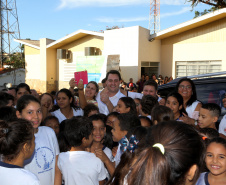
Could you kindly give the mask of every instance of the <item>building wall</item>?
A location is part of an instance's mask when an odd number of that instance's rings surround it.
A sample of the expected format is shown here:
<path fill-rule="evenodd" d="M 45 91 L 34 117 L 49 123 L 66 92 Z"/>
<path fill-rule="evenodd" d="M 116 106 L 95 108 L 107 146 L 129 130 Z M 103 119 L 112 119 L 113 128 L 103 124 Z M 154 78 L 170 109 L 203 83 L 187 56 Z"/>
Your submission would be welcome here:
<path fill-rule="evenodd" d="M 160 64 L 160 68 L 161 70 L 161 63 L 160 63 L 161 59 L 161 40 L 155 40 L 151 42 L 149 40 L 150 34 L 150 30 L 146 29 L 142 27 L 139 27 L 139 43 L 138 50 L 139 54 L 138 61 L 138 79 L 141 75 L 141 62 L 159 62 Z"/>
<path fill-rule="evenodd" d="M 87 35 L 89 36 L 86 36 L 68 44 L 60 48 L 63 49 L 68 49 L 72 51 L 73 52 L 78 52 L 84 56 L 85 54 L 85 47 L 94 47 L 98 48 L 102 50 L 104 49 L 104 38 L 102 37 L 91 35 Z"/>
<path fill-rule="evenodd" d="M 40 39 L 40 50 L 27 46 L 25 46 L 25 56 L 26 76 L 26 82 L 30 87 L 31 89 L 35 89 L 39 92 L 43 93 L 47 92 L 51 92 L 53 90 L 57 90 L 57 64 L 56 53 L 56 49 L 47 49 L 46 46 L 50 41 L 49 39 L 43 38 L 45 39 Z"/>
<path fill-rule="evenodd" d="M 47 69 L 46 74 L 47 88 L 46 92 L 56 91 L 58 87 L 57 68 L 58 63 L 57 56 L 57 50 L 55 49 L 47 49 L 47 63 L 46 65 Z"/>
<path fill-rule="evenodd" d="M 170 76 L 172 75 L 175 79 L 175 61 L 187 61 L 210 60 L 222 60 L 222 71 L 226 71 L 226 57 L 225 53 L 224 48 L 226 48 L 226 18 L 224 18 L 197 28 L 175 35 L 170 37 L 162 40 L 161 53 L 162 74 Z"/>
<path fill-rule="evenodd" d="M 40 62 L 40 50 L 25 45 L 25 69 L 26 67 L 25 74 L 25 83 L 27 83 L 30 87 L 31 89 L 35 89 L 40 92 L 40 90 L 42 86 L 40 80 L 41 67 Z"/>
<path fill-rule="evenodd" d="M 76 56 L 85 56 L 85 47 L 94 47 L 98 48 L 102 51 L 104 47 L 104 38 L 102 37 L 92 35 L 88 35 L 75 41 L 61 47 L 61 49 L 67 49 L 71 51 L 72 53 L 72 59 L 66 60 L 58 60 L 57 64 L 58 78 L 58 89 L 65 88 L 69 88 L 69 81 L 65 81 L 64 75 L 65 76 L 66 74 L 65 69 L 67 66 L 67 68 L 71 66 L 72 72 L 74 71 L 74 72 L 76 71 L 75 67 L 76 61 Z M 73 78 L 73 75 L 71 75 L 71 78 Z"/>
<path fill-rule="evenodd" d="M 29 47 L 31 46 L 24 45 L 24 49 L 25 55 L 36 55 L 40 54 L 40 50 L 35 48 Z"/>
<path fill-rule="evenodd" d="M 6 83 L 12 83 L 12 85 L 20 85 L 18 84 L 26 82 L 25 81 L 25 69 L 17 69 L 15 73 L 15 75 L 13 71 L 9 72 L 7 72 L 3 74 L 0 75 L 0 86 L 3 86 L 5 82 Z M 14 77 L 15 79 L 15 84 L 14 83 Z"/>
<path fill-rule="evenodd" d="M 104 54 L 107 58 L 108 55 L 120 55 L 120 66 L 122 78 L 126 81 L 128 81 L 131 76 L 134 80 L 134 81 L 138 79 L 138 61 L 139 33 L 139 26 L 135 26 L 133 27 L 125 28 L 110 30 L 105 31 L 104 34 Z"/>

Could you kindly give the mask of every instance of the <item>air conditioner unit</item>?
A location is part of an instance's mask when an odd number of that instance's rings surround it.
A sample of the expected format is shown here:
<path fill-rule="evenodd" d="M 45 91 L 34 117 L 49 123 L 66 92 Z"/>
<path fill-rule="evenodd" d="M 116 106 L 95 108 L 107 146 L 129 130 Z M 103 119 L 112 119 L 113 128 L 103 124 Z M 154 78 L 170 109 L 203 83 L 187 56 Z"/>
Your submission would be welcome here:
<path fill-rule="evenodd" d="M 95 55 L 96 49 L 96 47 L 85 47 L 85 56 L 91 56 Z"/>
<path fill-rule="evenodd" d="M 73 55 L 70 53 L 72 52 L 66 49 L 57 49 L 57 59 L 71 59 L 71 55 Z"/>

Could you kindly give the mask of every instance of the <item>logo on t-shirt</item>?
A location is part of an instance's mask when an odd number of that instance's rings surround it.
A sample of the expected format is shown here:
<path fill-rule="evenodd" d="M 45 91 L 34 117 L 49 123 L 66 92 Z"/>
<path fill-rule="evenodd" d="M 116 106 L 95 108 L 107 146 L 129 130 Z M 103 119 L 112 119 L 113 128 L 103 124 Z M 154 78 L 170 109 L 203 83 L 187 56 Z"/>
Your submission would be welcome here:
<path fill-rule="evenodd" d="M 54 168 L 52 168 L 52 164 L 54 161 L 54 157 L 55 159 L 53 151 L 50 148 L 46 147 L 41 147 L 37 148 L 35 155 L 35 158 L 37 166 L 42 170 L 37 173 L 42 173 L 47 171 L 51 171 L 50 170 Z"/>

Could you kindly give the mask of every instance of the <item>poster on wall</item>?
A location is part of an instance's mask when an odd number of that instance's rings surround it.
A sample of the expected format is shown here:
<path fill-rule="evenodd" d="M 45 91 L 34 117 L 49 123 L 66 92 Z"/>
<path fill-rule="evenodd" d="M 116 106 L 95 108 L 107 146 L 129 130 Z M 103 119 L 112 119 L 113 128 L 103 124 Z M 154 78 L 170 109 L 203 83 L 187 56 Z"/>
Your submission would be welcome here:
<path fill-rule="evenodd" d="M 83 71 L 87 70 L 88 74 L 88 81 L 94 81 L 98 83 L 99 83 L 101 75 L 102 68 L 104 67 L 104 56 L 77 56 L 76 59 L 76 71 Z"/>
<path fill-rule="evenodd" d="M 120 62 L 120 55 L 108 55 L 107 62 L 107 72 L 111 70 L 115 70 L 119 71 L 120 70 L 119 66 Z"/>

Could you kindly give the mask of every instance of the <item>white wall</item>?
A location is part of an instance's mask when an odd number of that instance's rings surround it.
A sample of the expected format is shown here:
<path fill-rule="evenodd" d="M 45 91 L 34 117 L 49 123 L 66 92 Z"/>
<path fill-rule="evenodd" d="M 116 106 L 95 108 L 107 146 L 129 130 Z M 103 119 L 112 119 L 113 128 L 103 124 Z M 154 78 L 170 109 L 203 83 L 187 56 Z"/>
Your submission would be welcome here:
<path fill-rule="evenodd" d="M 25 81 L 25 70 L 23 69 L 17 69 L 16 72 L 16 83 L 14 84 L 14 77 L 13 72 L 7 72 L 3 74 L 0 75 L 0 86 L 3 86 L 5 82 L 6 83 L 12 83 L 12 85 L 19 85 L 17 84 L 24 83 Z"/>
<path fill-rule="evenodd" d="M 110 30 L 105 31 L 104 34 L 104 49 L 103 53 L 106 57 L 106 59 L 108 55 L 120 55 L 120 65 L 122 77 L 125 81 L 128 81 L 130 77 L 132 77 L 137 80 L 138 70 L 137 72 L 138 66 L 138 60 L 139 32 L 139 26 L 135 26 L 133 27 L 125 28 Z"/>
<path fill-rule="evenodd" d="M 40 61 L 40 55 L 38 54 L 36 55 L 26 55 L 26 71 L 27 71 L 26 75 L 26 79 L 38 79 L 40 80 L 41 69 L 39 68 L 41 68 Z"/>

